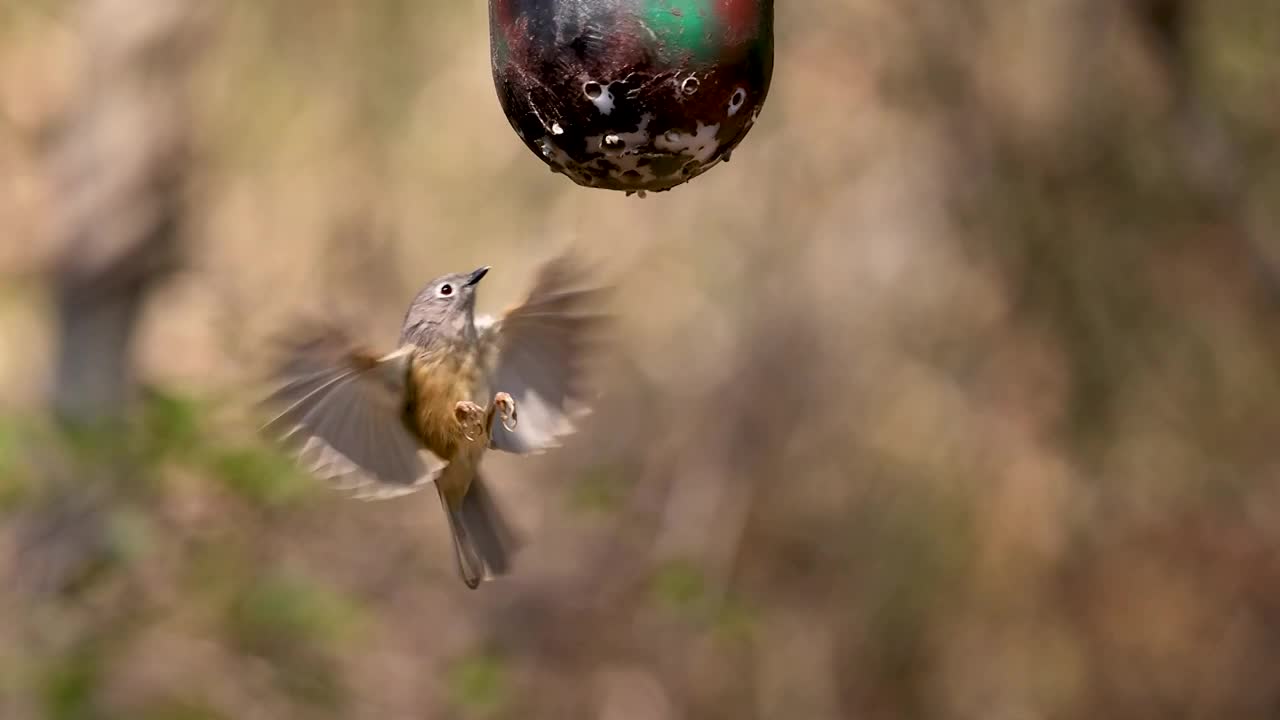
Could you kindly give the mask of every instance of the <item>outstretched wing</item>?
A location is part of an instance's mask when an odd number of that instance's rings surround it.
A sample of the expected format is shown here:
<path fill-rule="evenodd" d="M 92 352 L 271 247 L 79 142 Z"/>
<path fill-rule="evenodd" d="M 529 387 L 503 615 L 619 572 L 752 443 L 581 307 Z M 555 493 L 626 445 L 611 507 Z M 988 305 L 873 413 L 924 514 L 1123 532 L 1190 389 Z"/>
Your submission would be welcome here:
<path fill-rule="evenodd" d="M 560 438 L 575 431 L 573 421 L 586 412 L 586 367 L 598 333 L 608 318 L 601 310 L 606 289 L 588 285 L 586 269 L 574 255 L 565 253 L 544 264 L 526 301 L 497 320 L 477 322 L 492 370 L 494 391 L 507 391 L 516 400 L 517 422 L 514 430 L 508 430 L 496 421 L 492 430 L 491 448 L 519 454 L 536 453 L 558 445 Z"/>
<path fill-rule="evenodd" d="M 402 421 L 409 356 L 407 348 L 378 358 L 358 347 L 334 327 L 316 327 L 286 342 L 284 357 L 274 373 L 279 385 L 265 402 L 277 412 L 264 429 L 293 446 L 310 471 L 362 499 L 381 499 L 410 493 L 431 482 L 445 463 L 434 456 L 411 434 Z"/>

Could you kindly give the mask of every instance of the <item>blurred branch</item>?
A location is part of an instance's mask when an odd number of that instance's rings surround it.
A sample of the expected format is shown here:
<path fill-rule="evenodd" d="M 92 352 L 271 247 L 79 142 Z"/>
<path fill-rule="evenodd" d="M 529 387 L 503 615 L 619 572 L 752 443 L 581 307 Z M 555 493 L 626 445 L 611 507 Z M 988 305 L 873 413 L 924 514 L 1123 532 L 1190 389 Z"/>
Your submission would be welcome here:
<path fill-rule="evenodd" d="M 94 564 L 105 543 L 103 513 L 118 480 L 128 475 L 120 434 L 136 385 L 129 353 L 148 292 L 178 266 L 183 197 L 187 172 L 188 127 L 185 86 L 193 55 L 191 16 L 184 3 L 161 0 L 87 0 L 80 9 L 88 68 L 77 103 L 52 136 L 47 163 L 56 207 L 54 237 L 57 250 L 53 281 L 56 301 L 57 355 L 50 401 L 57 419 L 67 430 L 90 430 L 98 445 L 87 457 L 60 458 L 49 466 L 54 479 L 48 507 L 32 516 L 19 548 L 31 568 L 44 568 L 37 586 L 64 589 Z M 51 576 L 49 558 L 59 558 L 57 577 Z"/>
<path fill-rule="evenodd" d="M 55 196 L 61 211 L 55 233 L 59 248 L 56 275 L 59 350 L 52 401 L 60 420 L 76 424 L 120 420 L 134 386 L 128 353 L 146 293 L 178 265 L 181 206 L 186 174 L 187 120 L 183 86 L 191 55 L 184 4 L 150 0 L 87 0 L 83 9 L 89 68 L 81 99 L 56 139 L 49 158 Z"/>

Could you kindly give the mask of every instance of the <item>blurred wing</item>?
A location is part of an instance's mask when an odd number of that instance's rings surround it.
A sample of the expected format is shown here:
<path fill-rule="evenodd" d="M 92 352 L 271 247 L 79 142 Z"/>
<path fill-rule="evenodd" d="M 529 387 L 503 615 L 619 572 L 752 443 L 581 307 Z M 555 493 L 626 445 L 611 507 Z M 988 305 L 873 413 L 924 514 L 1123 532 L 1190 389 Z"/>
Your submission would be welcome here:
<path fill-rule="evenodd" d="M 409 493 L 432 481 L 444 463 L 430 454 L 402 423 L 409 352 L 406 348 L 380 358 L 360 350 L 337 330 L 325 329 L 288 344 L 284 361 L 275 371 L 279 385 L 266 402 L 278 412 L 263 429 L 296 447 L 300 458 L 310 471 L 362 499 L 381 499 Z"/>
<path fill-rule="evenodd" d="M 491 448 L 519 454 L 535 453 L 556 446 L 560 438 L 575 431 L 573 421 L 589 409 L 584 406 L 586 365 L 596 332 L 608 317 L 598 311 L 605 292 L 603 288 L 586 286 L 584 269 L 570 254 L 564 254 L 544 265 L 527 300 L 497 321 L 483 320 L 477 324 L 490 361 L 494 380 L 493 390 L 508 392 L 516 400 L 517 424 L 512 432 L 495 420 Z"/>

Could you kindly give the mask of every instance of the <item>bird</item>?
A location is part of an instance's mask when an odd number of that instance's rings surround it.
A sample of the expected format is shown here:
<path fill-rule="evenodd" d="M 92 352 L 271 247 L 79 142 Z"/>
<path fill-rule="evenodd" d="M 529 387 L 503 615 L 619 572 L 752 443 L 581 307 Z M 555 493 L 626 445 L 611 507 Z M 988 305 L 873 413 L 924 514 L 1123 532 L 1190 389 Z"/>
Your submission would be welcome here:
<path fill-rule="evenodd" d="M 491 267 L 438 276 L 422 286 L 405 313 L 396 349 L 379 355 L 342 325 L 331 321 L 299 322 L 281 341 L 281 356 L 271 372 L 274 387 L 264 402 L 273 413 L 262 429 L 289 447 L 312 473 L 366 501 L 398 497 L 435 485 L 452 536 L 458 574 L 469 589 L 509 573 L 510 556 L 519 543 L 488 488 L 480 464 L 488 450 L 524 455 L 538 454 L 560 445 L 592 408 L 587 368 L 609 314 L 602 310 L 609 287 L 589 282 L 585 265 L 573 252 L 563 252 L 542 264 L 525 299 L 498 317 L 475 314 L 477 289 Z"/>

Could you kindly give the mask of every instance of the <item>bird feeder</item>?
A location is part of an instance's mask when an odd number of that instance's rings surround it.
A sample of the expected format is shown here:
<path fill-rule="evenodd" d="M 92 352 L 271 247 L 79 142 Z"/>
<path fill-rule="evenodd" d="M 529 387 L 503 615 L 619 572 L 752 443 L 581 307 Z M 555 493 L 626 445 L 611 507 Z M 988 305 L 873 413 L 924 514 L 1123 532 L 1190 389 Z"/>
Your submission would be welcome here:
<path fill-rule="evenodd" d="M 637 193 L 670 190 L 726 160 L 751 128 L 762 107 L 770 85 L 773 60 L 773 0 L 490 0 L 491 61 L 500 104 L 520 139 L 552 169 L 582 186 Z"/>

